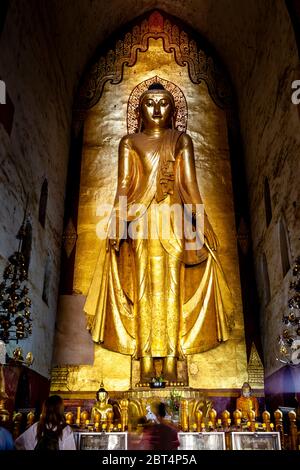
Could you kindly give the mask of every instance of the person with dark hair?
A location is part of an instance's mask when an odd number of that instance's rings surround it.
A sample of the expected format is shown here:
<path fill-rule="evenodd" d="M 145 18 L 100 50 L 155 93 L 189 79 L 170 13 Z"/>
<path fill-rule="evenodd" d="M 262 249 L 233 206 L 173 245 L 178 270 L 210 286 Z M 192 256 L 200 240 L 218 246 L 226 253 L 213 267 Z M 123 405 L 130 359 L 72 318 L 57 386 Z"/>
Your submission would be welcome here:
<path fill-rule="evenodd" d="M 166 412 L 166 405 L 161 401 L 156 407 L 155 413 L 159 422 L 154 424 L 146 428 L 145 428 L 140 448 L 144 450 L 176 450 L 179 445 L 178 434 L 177 429 L 165 420 Z"/>
<path fill-rule="evenodd" d="M 45 400 L 39 422 L 34 424 L 21 435 L 17 438 L 15 443 L 18 450 L 37 450 L 41 451 L 46 450 L 75 450 L 76 448 L 74 436 L 71 427 L 66 424 L 63 401 L 60 396 L 54 395 Z"/>
<path fill-rule="evenodd" d="M 0 427 L 0 451 L 10 450 L 14 450 L 15 448 L 13 439 L 11 434 L 8 430 L 1 426 Z"/>

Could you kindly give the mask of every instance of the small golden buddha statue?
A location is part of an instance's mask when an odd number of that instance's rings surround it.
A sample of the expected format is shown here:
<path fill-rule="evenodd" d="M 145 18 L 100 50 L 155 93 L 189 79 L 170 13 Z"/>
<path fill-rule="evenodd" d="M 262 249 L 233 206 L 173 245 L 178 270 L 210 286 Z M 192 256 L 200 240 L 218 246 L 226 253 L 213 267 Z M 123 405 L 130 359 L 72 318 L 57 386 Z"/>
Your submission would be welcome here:
<path fill-rule="evenodd" d="M 112 423 L 114 415 L 112 405 L 108 403 L 109 397 L 108 392 L 104 388 L 102 383 L 99 389 L 96 394 L 96 398 L 97 400 L 93 407 L 91 411 L 91 421 L 94 423 L 101 423 L 101 425 L 105 424 L 109 426 Z"/>
<path fill-rule="evenodd" d="M 252 391 L 250 386 L 249 383 L 245 382 L 242 387 L 241 391 L 241 395 L 236 401 L 236 408 L 242 412 L 242 419 L 248 420 L 249 411 L 254 410 L 256 419 L 259 415 L 259 405 L 258 401 L 256 397 L 252 396 Z"/>
<path fill-rule="evenodd" d="M 13 357 L 14 361 L 19 362 L 23 362 L 24 360 L 23 355 L 23 351 L 21 347 L 16 347 L 13 352 Z"/>

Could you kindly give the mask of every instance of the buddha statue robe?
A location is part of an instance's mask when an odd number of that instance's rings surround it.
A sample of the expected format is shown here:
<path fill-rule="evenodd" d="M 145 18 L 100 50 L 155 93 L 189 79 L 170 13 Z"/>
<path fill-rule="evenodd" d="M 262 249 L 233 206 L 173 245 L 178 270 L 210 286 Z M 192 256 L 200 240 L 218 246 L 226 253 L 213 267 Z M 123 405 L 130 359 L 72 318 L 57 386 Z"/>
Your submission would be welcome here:
<path fill-rule="evenodd" d="M 118 187 L 110 222 L 117 220 L 134 233 L 134 237 L 121 240 L 119 251 L 115 250 L 106 240 L 102 240 L 98 259 L 84 308 L 89 319 L 88 326 L 95 342 L 110 350 L 138 358 L 151 357 L 180 357 L 205 351 L 228 339 L 228 315 L 232 313 L 232 299 L 217 255 L 215 237 L 207 216 L 204 212 L 204 233 L 196 233 L 197 240 L 205 242 L 194 249 L 187 249 L 187 241 L 184 230 L 180 230 L 171 209 L 169 214 L 170 230 L 166 237 L 162 226 L 168 209 L 177 206 L 182 212 L 192 210 L 202 202 L 197 184 L 194 157 L 193 153 L 187 158 L 180 152 L 176 153 L 178 139 L 183 138 L 182 133 L 173 129 L 164 129 L 161 135 L 148 135 L 143 132 L 126 136 L 121 140 L 119 156 Z M 126 196 L 126 218 L 120 203 L 120 196 Z"/>

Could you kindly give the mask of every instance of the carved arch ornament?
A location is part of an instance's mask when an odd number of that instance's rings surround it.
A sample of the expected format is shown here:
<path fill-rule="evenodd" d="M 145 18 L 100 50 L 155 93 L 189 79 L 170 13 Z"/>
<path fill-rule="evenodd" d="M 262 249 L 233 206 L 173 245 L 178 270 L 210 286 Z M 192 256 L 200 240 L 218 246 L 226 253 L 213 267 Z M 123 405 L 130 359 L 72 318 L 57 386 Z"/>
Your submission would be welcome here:
<path fill-rule="evenodd" d="M 192 84 L 200 84 L 203 80 L 208 88 L 209 93 L 216 105 L 223 109 L 232 108 L 232 97 L 231 88 L 223 71 L 213 57 L 200 48 L 196 41 L 192 38 L 171 19 L 158 11 L 154 11 L 147 17 L 134 26 L 125 35 L 123 39 L 116 42 L 114 48 L 109 50 L 106 54 L 99 57 L 88 71 L 79 90 L 74 109 L 74 129 L 76 134 L 81 127 L 87 110 L 93 107 L 99 100 L 102 94 L 105 83 L 118 84 L 122 81 L 124 65 L 131 67 L 135 65 L 138 51 L 145 52 L 149 49 L 149 38 L 162 39 L 165 52 L 170 53 L 174 52 L 174 56 L 178 65 L 187 67 Z"/>

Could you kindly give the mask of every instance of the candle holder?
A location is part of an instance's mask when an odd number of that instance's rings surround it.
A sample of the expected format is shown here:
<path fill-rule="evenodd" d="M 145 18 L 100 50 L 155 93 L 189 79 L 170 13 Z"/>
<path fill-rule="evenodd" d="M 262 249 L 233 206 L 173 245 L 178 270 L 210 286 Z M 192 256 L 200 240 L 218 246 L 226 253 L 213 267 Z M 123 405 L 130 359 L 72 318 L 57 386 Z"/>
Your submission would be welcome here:
<path fill-rule="evenodd" d="M 9 420 L 9 413 L 6 409 L 5 407 L 8 396 L 6 393 L 5 388 L 5 383 L 3 367 L 0 363 L 0 423 L 7 424 Z"/>
<path fill-rule="evenodd" d="M 21 250 L 23 241 L 27 235 L 25 223 L 25 218 L 17 236 L 19 243 L 18 250 L 11 255 L 8 259 L 8 263 L 3 272 L 3 280 L 0 284 L 0 339 L 6 343 L 8 343 L 13 340 L 17 342 L 26 338 L 32 334 L 32 324 L 30 308 L 31 306 L 31 301 L 29 297 L 29 290 L 26 284 L 28 277 L 28 273 L 25 264 L 25 258 Z"/>

